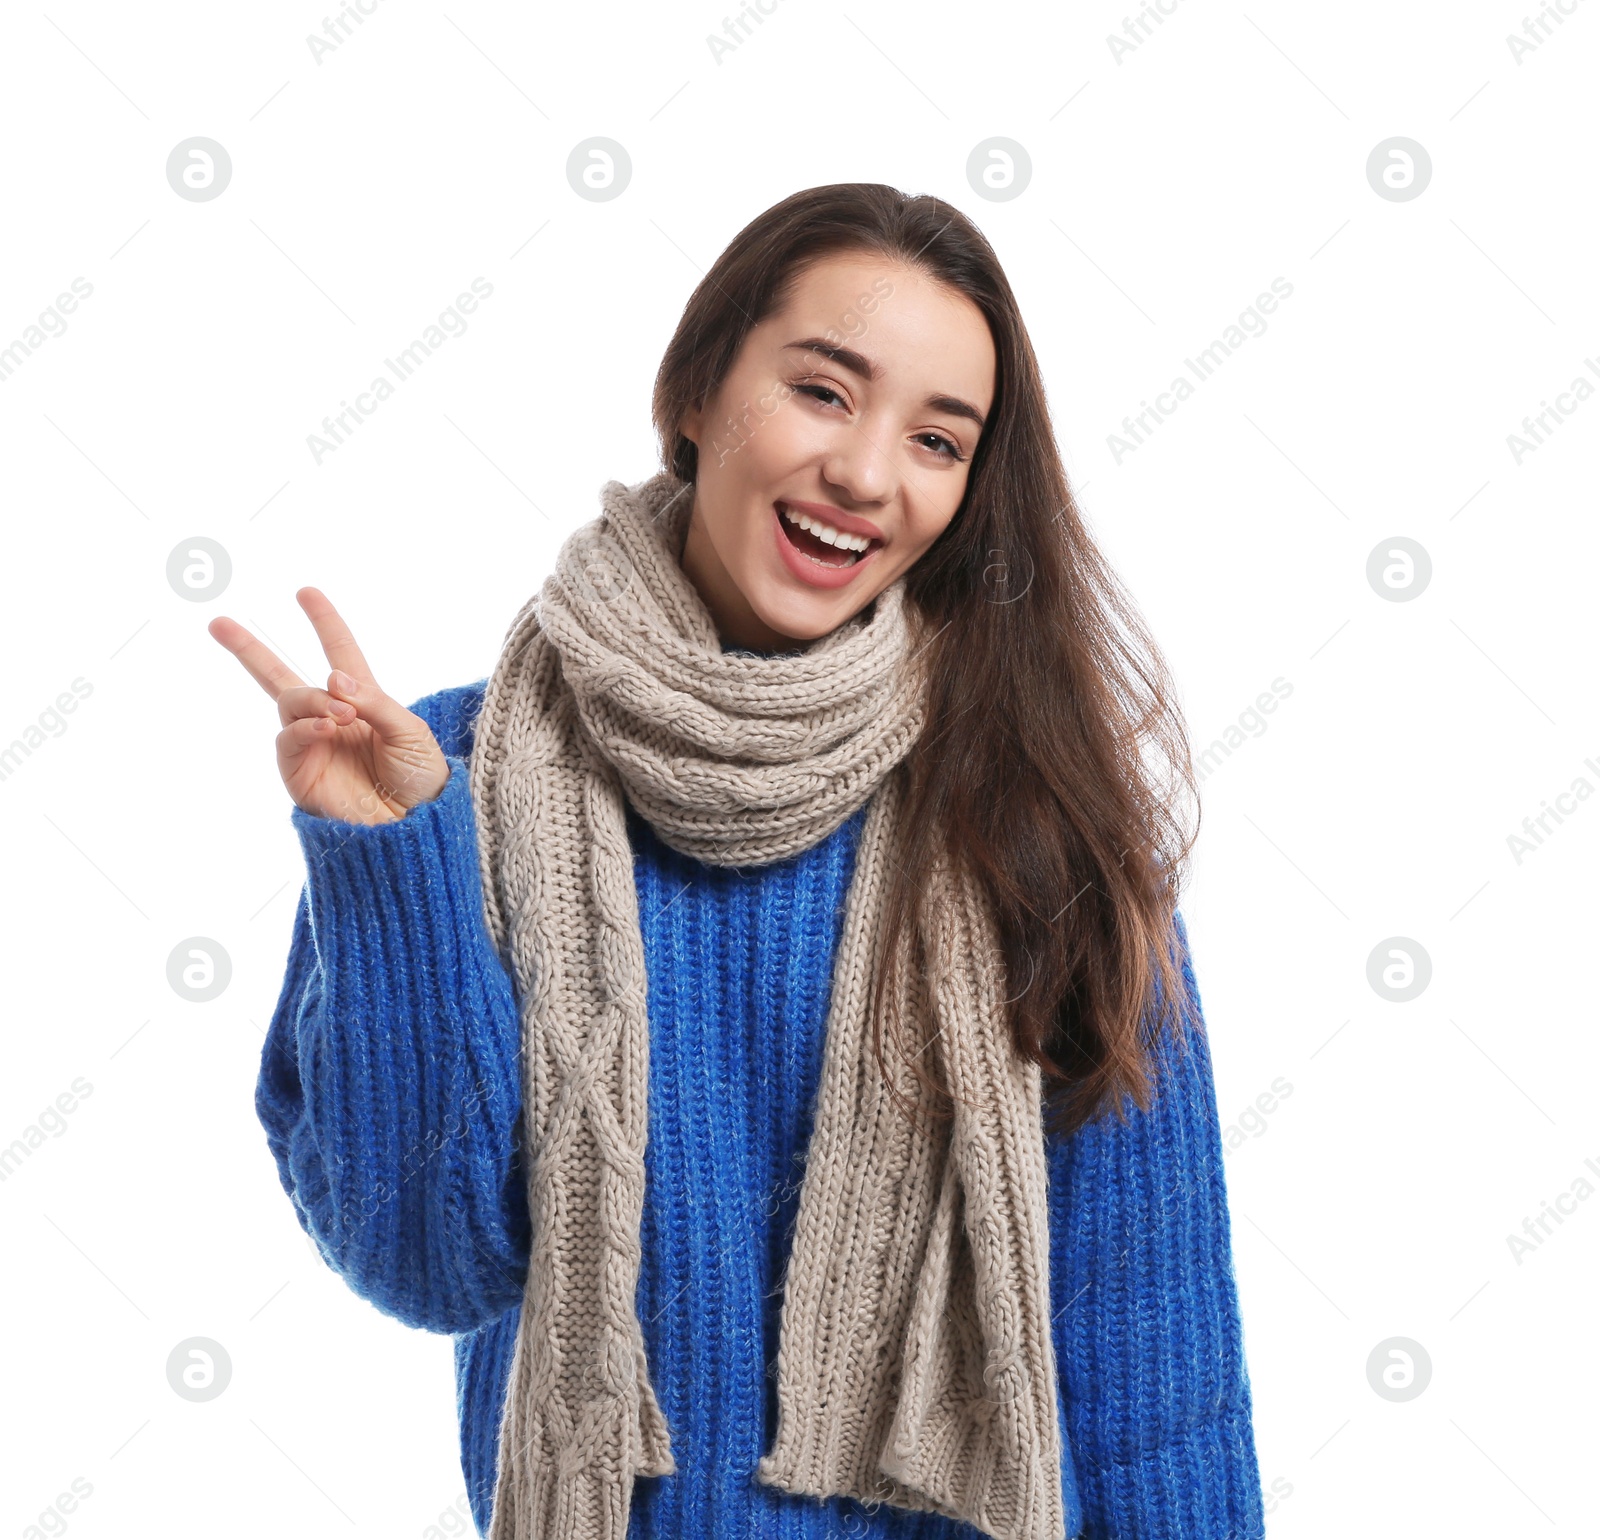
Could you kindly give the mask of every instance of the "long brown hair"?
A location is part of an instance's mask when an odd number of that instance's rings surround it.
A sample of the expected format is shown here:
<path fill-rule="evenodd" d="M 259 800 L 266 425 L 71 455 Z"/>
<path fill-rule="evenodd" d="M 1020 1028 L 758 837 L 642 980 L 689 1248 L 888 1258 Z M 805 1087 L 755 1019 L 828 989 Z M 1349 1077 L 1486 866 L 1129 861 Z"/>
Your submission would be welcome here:
<path fill-rule="evenodd" d="M 977 878 L 991 905 L 1004 955 L 1010 1018 L 1019 1052 L 1041 1065 L 1053 1133 L 1065 1138 L 1109 1105 L 1125 1117 L 1124 1095 L 1148 1111 L 1161 1029 L 1182 1048 L 1178 1003 L 1187 990 L 1175 916 L 1179 881 L 1198 830 L 1198 799 L 1185 730 L 1164 661 L 1120 584 L 1085 530 L 1053 436 L 1036 357 L 1000 262 L 982 233 L 950 203 L 872 183 L 843 183 L 801 190 L 758 215 L 729 244 L 693 291 L 657 372 L 652 412 L 665 466 L 687 483 L 696 478 L 697 447 L 678 431 L 687 411 L 713 398 L 751 329 L 783 306 L 807 266 L 841 252 L 876 254 L 916 269 L 971 300 L 988 320 L 997 356 L 996 391 L 956 517 L 905 577 L 928 684 L 926 727 L 907 763 L 906 858 L 889 876 L 886 934 L 911 926 L 939 850 Z M 1193 830 L 1177 818 L 1178 793 L 1197 804 Z"/>

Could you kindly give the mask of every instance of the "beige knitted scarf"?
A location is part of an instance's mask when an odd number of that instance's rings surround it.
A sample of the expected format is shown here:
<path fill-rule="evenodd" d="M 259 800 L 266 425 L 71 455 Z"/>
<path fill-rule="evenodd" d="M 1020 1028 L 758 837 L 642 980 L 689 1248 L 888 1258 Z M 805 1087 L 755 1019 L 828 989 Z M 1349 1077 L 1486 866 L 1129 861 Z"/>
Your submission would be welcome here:
<path fill-rule="evenodd" d="M 1015 1053 L 1005 1019 L 1003 965 L 985 904 L 942 865 L 917 926 L 883 1040 L 932 1046 L 929 1071 L 952 1095 L 942 1118 L 921 1079 L 907 1072 L 895 1084 L 918 1111 L 915 1124 L 890 1097 L 873 1051 L 868 990 L 884 950 L 880 915 L 903 803 L 901 767 L 924 721 L 902 577 L 836 631 L 787 656 L 724 652 L 710 614 L 680 564 L 694 488 L 663 472 L 634 486 L 607 482 L 600 517 L 569 535 L 543 588 L 517 614 L 487 686 L 470 762 L 488 928 L 515 982 L 523 1035 L 524 1147 L 532 1252 L 502 1422 L 490 1540 L 625 1540 L 635 1476 L 675 1472 L 669 1430 L 651 1384 L 636 1306 L 647 1135 L 648 993 L 624 798 L 672 849 L 716 866 L 764 865 L 817 844 L 869 799 L 833 973 L 823 1066 L 782 1299 L 775 1439 L 755 1478 L 791 1493 L 879 1501 L 968 1521 L 998 1540 L 1063 1540 L 1064 1522 L 1056 1369 L 1050 1329 L 1045 1149 L 1039 1068 Z"/>

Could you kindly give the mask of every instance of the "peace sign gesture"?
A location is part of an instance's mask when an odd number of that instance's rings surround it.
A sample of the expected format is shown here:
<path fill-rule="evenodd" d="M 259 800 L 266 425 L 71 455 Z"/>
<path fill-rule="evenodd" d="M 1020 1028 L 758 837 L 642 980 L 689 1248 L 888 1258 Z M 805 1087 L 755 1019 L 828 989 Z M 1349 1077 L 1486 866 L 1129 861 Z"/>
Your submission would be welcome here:
<path fill-rule="evenodd" d="M 209 634 L 236 656 L 250 674 L 277 703 L 283 729 L 276 739 L 278 769 L 295 804 L 310 814 L 366 825 L 396 821 L 411 808 L 438 796 L 449 779 L 449 764 L 426 722 L 382 691 L 347 626 L 321 590 L 308 586 L 298 590 L 295 597 L 312 621 L 332 669 L 327 690 L 306 684 L 249 631 L 227 616 L 216 616 L 208 625 Z"/>

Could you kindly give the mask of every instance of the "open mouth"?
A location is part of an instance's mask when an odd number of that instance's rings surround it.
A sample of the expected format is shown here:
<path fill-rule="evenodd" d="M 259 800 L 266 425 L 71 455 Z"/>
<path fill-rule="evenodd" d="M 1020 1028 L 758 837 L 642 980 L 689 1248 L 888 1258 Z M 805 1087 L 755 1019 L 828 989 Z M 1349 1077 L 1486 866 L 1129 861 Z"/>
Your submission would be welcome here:
<path fill-rule="evenodd" d="M 776 506 L 783 535 L 798 552 L 817 565 L 839 569 L 853 566 L 883 544 L 879 538 L 865 539 L 829 530 L 826 537 L 817 531 L 828 529 L 822 522 L 792 511 L 781 501 Z"/>

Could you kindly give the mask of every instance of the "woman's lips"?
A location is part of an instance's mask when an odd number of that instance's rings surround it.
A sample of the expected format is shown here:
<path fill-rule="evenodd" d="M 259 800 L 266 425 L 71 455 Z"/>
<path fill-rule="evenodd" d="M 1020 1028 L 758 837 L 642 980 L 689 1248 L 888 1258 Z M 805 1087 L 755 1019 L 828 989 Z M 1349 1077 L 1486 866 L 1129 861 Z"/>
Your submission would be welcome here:
<path fill-rule="evenodd" d="M 871 562 L 883 547 L 876 543 L 851 564 L 831 567 L 809 557 L 799 550 L 787 537 L 779 502 L 772 503 L 772 521 L 774 537 L 778 545 L 780 558 L 793 576 L 809 586 L 826 589 L 836 589 L 845 586 Z"/>

